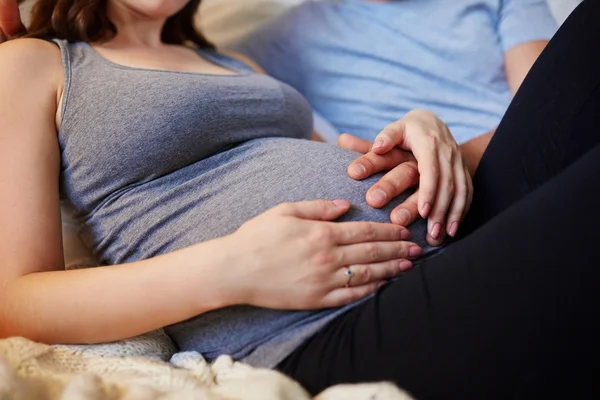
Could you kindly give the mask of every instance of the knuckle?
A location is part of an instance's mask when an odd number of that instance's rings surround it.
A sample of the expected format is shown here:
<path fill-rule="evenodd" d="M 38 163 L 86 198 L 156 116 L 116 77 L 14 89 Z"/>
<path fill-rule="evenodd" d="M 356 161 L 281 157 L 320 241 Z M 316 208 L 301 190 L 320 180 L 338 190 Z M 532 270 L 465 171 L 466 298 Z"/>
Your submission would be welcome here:
<path fill-rule="evenodd" d="M 393 277 L 399 275 L 398 262 L 399 261 L 390 261 L 388 264 L 388 270 L 387 268 L 388 276 L 389 277 Z M 398 257 L 401 259 L 407 259 L 406 255 L 405 255 Z M 402 252 L 404 254 L 408 252 L 408 247 L 406 247 L 406 250 Z"/>
<path fill-rule="evenodd" d="M 319 208 L 319 212 L 323 215 L 325 215 L 327 212 L 329 207 L 329 202 L 328 202 L 324 200 L 319 200 L 317 201 L 317 205 Z"/>
<path fill-rule="evenodd" d="M 417 166 L 413 163 L 406 163 L 402 165 L 404 166 L 404 172 L 407 178 L 412 182 L 414 182 L 418 180 L 419 175 Z"/>
<path fill-rule="evenodd" d="M 380 250 L 378 245 L 374 243 L 368 243 L 366 249 L 366 253 L 368 258 L 373 261 L 377 260 L 380 254 Z"/>
<path fill-rule="evenodd" d="M 450 177 L 446 179 L 444 184 L 446 189 L 448 193 L 454 194 L 455 190 L 455 184 L 454 180 Z"/>
<path fill-rule="evenodd" d="M 446 146 L 440 150 L 441 158 L 442 156 L 443 160 L 449 163 L 452 163 L 454 159 L 454 149 L 450 146 Z"/>
<path fill-rule="evenodd" d="M 395 197 L 399 189 L 398 183 L 393 179 L 390 177 L 385 177 L 377 184 L 377 188 L 381 189 L 382 190 L 387 194 L 387 198 L 389 199 Z"/>
<path fill-rule="evenodd" d="M 370 282 L 372 274 L 372 272 L 368 265 L 367 267 L 365 264 L 365 266 L 361 266 L 356 272 L 358 276 L 358 281 L 363 284 L 366 283 Z"/>
<path fill-rule="evenodd" d="M 429 167 L 429 171 L 432 176 L 436 179 L 438 178 L 440 174 L 440 170 L 438 165 L 436 164 L 438 163 L 431 163 L 433 164 Z"/>
<path fill-rule="evenodd" d="M 412 245 L 413 244 L 405 243 L 401 243 L 398 248 L 397 257 L 399 259 L 404 259 L 408 258 L 409 249 Z"/>
<path fill-rule="evenodd" d="M 334 236 L 332 228 L 326 225 L 322 225 L 315 229 L 313 235 L 313 242 L 319 244 L 327 246 L 333 241 L 333 236 Z"/>
<path fill-rule="evenodd" d="M 426 139 L 425 139 L 428 146 L 432 149 L 437 148 L 439 143 L 438 133 L 432 130 L 428 130 L 427 133 Z"/>
<path fill-rule="evenodd" d="M 369 241 L 373 240 L 377 238 L 377 232 L 373 223 L 369 222 L 364 224 L 364 236 L 367 241 Z"/>
<path fill-rule="evenodd" d="M 377 168 L 377 163 L 375 160 L 379 158 L 376 154 L 372 153 L 369 153 L 361 157 L 361 162 L 365 167 L 368 171 L 372 171 Z"/>
<path fill-rule="evenodd" d="M 312 259 L 312 264 L 317 267 L 329 266 L 337 261 L 337 257 L 331 252 L 325 251 L 321 251 L 314 255 Z"/>

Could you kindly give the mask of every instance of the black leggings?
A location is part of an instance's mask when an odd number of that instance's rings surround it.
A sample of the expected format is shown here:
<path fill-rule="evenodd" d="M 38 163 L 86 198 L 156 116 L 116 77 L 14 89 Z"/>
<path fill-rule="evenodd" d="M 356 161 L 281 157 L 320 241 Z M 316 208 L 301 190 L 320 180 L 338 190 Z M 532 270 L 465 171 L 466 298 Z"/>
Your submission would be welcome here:
<path fill-rule="evenodd" d="M 281 363 L 278 368 L 299 381 L 314 394 L 333 384 L 389 380 L 407 390 L 418 399 L 501 399 L 600 398 L 600 252 L 596 248 L 600 222 L 600 13 L 600 1 L 586 0 L 564 24 L 535 64 L 508 110 L 484 156 L 474 180 L 476 194 L 471 212 L 463 227 L 463 236 L 442 254 L 421 263 L 419 267 L 385 287 L 373 298 L 338 318 Z"/>

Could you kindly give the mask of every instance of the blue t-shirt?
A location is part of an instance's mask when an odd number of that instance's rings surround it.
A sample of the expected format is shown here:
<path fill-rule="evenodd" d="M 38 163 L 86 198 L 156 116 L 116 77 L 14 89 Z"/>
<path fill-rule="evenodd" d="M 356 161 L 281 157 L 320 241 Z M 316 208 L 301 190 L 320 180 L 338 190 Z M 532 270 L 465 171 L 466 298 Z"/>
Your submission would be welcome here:
<path fill-rule="evenodd" d="M 371 140 L 387 124 L 400 118 L 411 109 L 427 109 L 437 114 L 450 128 L 459 144 L 487 132 L 497 126 L 511 100 L 504 69 L 504 52 L 514 46 L 532 40 L 548 40 L 558 28 L 544 0 L 403 0 L 387 2 L 370 2 L 358 0 L 306 2 L 265 26 L 235 48 L 252 58 L 274 77 L 292 85 L 306 97 L 316 111 L 325 117 L 340 132 L 346 132 Z"/>

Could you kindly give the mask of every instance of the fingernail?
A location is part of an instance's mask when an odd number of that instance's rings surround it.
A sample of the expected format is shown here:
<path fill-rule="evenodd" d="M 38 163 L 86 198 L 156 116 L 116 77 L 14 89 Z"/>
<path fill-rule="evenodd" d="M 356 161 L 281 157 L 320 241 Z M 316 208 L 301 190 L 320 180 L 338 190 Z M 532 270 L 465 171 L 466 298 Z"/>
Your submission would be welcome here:
<path fill-rule="evenodd" d="M 380 148 L 384 146 L 385 142 L 383 139 L 379 138 L 380 139 L 376 139 L 372 148 L 372 150 L 375 150 Z"/>
<path fill-rule="evenodd" d="M 413 268 L 413 264 L 411 261 L 407 260 L 401 260 L 398 265 L 401 272 L 404 272 Z"/>
<path fill-rule="evenodd" d="M 408 240 L 411 236 L 411 235 L 410 231 L 406 229 L 402 229 L 400 233 L 400 240 Z"/>
<path fill-rule="evenodd" d="M 350 204 L 348 201 L 344 200 L 333 200 L 332 202 L 336 207 L 341 208 L 347 208 Z"/>
<path fill-rule="evenodd" d="M 387 199 L 387 195 L 383 190 L 379 189 L 375 189 L 370 193 L 370 197 L 373 202 L 378 203 L 384 203 Z"/>
<path fill-rule="evenodd" d="M 439 223 L 435 223 L 432 229 L 430 234 L 431 236 L 434 240 L 438 240 L 440 235 L 441 229 L 441 224 Z"/>
<path fill-rule="evenodd" d="M 410 248 L 408 253 L 410 258 L 415 258 L 419 257 L 422 253 L 422 249 L 420 247 L 414 246 Z"/>
<path fill-rule="evenodd" d="M 401 209 L 396 212 L 396 217 L 398 224 L 403 225 L 408 225 L 408 224 L 410 220 L 411 216 L 410 212 L 406 209 Z"/>
<path fill-rule="evenodd" d="M 426 219 L 428 217 L 431 210 L 431 205 L 430 203 L 426 203 L 422 208 L 421 213 L 422 218 Z"/>
<path fill-rule="evenodd" d="M 457 233 L 459 226 L 459 222 L 456 222 L 456 221 L 452 223 L 448 233 L 451 237 L 455 237 Z"/>
<path fill-rule="evenodd" d="M 353 174 L 357 176 L 361 176 L 365 174 L 366 173 L 366 169 L 362 164 L 358 163 L 351 165 L 350 169 Z"/>

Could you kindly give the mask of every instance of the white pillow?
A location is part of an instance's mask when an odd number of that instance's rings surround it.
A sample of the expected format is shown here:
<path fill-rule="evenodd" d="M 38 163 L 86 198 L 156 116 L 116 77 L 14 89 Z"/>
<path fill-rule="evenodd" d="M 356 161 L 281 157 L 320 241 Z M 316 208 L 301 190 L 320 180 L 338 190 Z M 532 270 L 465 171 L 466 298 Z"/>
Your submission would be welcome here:
<path fill-rule="evenodd" d="M 282 14 L 290 8 L 308 0 L 203 0 L 198 13 L 198 25 L 209 40 L 219 47 L 226 48 L 239 40 L 269 20 Z"/>

